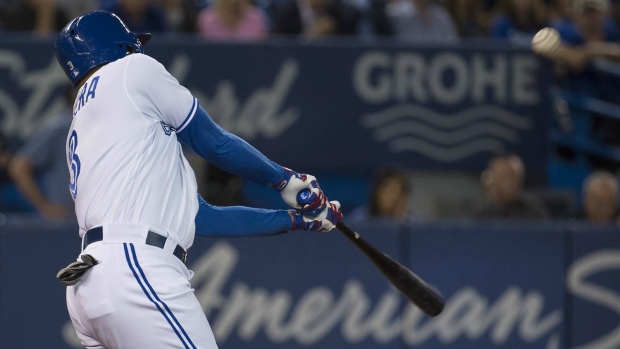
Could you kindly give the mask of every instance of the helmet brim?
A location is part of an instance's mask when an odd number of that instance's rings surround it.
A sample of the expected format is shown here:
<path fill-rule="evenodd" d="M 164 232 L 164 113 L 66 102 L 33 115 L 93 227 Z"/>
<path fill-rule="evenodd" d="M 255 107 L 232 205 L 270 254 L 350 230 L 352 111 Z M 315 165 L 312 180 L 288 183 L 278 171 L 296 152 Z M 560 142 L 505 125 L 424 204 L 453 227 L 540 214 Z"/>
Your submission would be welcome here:
<path fill-rule="evenodd" d="M 151 38 L 151 33 L 135 33 L 136 37 L 140 40 L 140 42 L 144 47 L 147 43 Z"/>

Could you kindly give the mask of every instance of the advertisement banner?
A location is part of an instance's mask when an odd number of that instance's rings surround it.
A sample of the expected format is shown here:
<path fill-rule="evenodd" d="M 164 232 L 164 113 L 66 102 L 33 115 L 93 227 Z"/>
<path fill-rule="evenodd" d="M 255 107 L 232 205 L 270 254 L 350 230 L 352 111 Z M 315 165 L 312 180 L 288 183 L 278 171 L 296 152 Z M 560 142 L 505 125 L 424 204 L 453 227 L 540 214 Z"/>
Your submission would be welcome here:
<path fill-rule="evenodd" d="M 221 348 L 286 349 L 351 348 L 428 348 L 481 349 L 502 348 L 587 349 L 618 348 L 620 286 L 618 282 L 620 239 L 616 231 L 574 230 L 572 226 L 554 225 L 530 225 L 432 224 L 407 227 L 379 222 L 366 222 L 353 227 L 370 243 L 407 266 L 440 292 L 446 299 L 445 310 L 438 317 L 430 318 L 405 300 L 357 248 L 336 231 L 326 234 L 300 232 L 261 238 L 197 238 L 189 252 L 188 267 L 195 272 L 191 282 Z M 56 272 L 78 257 L 80 244 L 75 223 L 52 224 L 30 219 L 22 221 L 11 219 L 0 230 L 0 348 L 80 348 L 65 305 L 65 287 L 55 278 Z"/>
<path fill-rule="evenodd" d="M 426 348 L 563 348 L 563 311 L 565 300 L 563 281 L 564 259 L 564 235 L 561 228 L 521 225 L 475 225 L 471 226 L 438 224 L 413 228 L 411 232 L 410 252 L 411 258 L 410 267 L 441 290 L 446 298 L 446 308 L 439 317 L 432 319 L 418 319 L 410 325 L 408 344 L 409 348 L 419 344 Z"/>
<path fill-rule="evenodd" d="M 566 273 L 566 285 L 568 290 L 573 296 L 569 305 L 571 328 L 570 344 L 572 348 L 586 349 L 609 348 L 620 348 L 620 233 L 617 229 L 609 228 L 607 229 L 584 229 L 576 230 L 572 235 L 570 250 L 572 262 Z"/>
<path fill-rule="evenodd" d="M 531 51 L 507 46 L 460 44 L 440 47 L 435 46 L 366 45 L 361 43 L 305 45 L 276 43 L 237 45 L 208 43 L 195 39 L 155 38 L 147 48 L 147 53 L 160 61 L 180 83 L 189 88 L 216 122 L 229 131 L 243 137 L 275 161 L 306 171 L 330 169 L 371 170 L 384 165 L 397 163 L 408 168 L 481 171 L 494 153 L 515 152 L 522 156 L 531 178 L 545 176 L 545 121 L 548 114 L 548 69 Z M 4 132 L 23 139 L 32 134 L 42 121 L 62 108 L 62 96 L 57 90 L 67 83 L 55 60 L 52 42 L 17 41 L 2 36 L 0 50 L 0 127 Z"/>

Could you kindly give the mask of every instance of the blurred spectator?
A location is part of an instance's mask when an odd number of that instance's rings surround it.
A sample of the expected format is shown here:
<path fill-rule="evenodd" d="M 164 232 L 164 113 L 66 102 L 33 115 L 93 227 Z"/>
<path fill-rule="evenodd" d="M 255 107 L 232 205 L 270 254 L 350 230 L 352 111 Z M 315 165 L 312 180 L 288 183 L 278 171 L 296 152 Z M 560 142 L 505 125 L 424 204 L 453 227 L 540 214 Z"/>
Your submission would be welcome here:
<path fill-rule="evenodd" d="M 620 0 L 612 0 L 610 18 L 616 22 L 616 24 L 620 24 Z"/>
<path fill-rule="evenodd" d="M 163 7 L 166 17 L 167 28 L 169 31 L 176 32 L 195 33 L 197 30 L 196 22 L 200 7 L 197 0 L 159 0 Z"/>
<path fill-rule="evenodd" d="M 357 221 L 380 218 L 383 219 L 389 219 L 405 223 L 411 223 L 415 221 L 417 217 L 411 210 L 411 205 L 412 187 L 409 179 L 404 171 L 396 168 L 387 168 L 378 172 L 374 177 L 369 199 L 368 206 L 358 207 L 347 215 L 347 221 Z"/>
<path fill-rule="evenodd" d="M 503 155 L 493 158 L 489 165 L 482 175 L 481 180 L 486 196 L 485 200 L 475 208 L 473 214 L 474 218 L 483 219 L 542 219 L 549 218 L 549 214 L 544 206 L 537 200 L 532 197 L 526 197 L 523 193 L 523 186 L 525 178 L 525 172 L 522 160 L 516 155 Z"/>
<path fill-rule="evenodd" d="M 224 171 L 211 163 L 204 162 L 205 176 L 201 179 L 201 183 L 197 184 L 203 189 L 200 193 L 206 201 L 213 205 L 220 206 L 226 206 L 247 205 L 243 196 L 243 180 L 237 176 Z"/>
<path fill-rule="evenodd" d="M 166 17 L 162 8 L 157 4 L 150 0 L 119 0 L 111 6 L 103 8 L 104 10 L 112 12 L 118 15 L 125 23 L 130 30 L 134 32 L 162 32 L 167 30 Z"/>
<path fill-rule="evenodd" d="M 5 193 L 6 189 L 10 186 L 11 182 L 8 173 L 8 165 L 10 161 L 11 157 L 11 150 L 10 152 L 8 141 L 0 129 L 0 212 L 9 210 L 9 206 L 8 199 L 4 196 L 8 196 Z"/>
<path fill-rule="evenodd" d="M 91 0 L 87 1 L 81 0 L 55 0 L 58 7 L 62 12 L 64 16 L 70 20 L 79 16 L 87 12 L 93 11 L 99 8 L 99 0 Z"/>
<path fill-rule="evenodd" d="M 66 108 L 35 134 L 30 139 L 14 156 L 9 165 L 9 173 L 20 192 L 42 216 L 52 219 L 64 218 L 72 214 L 73 202 L 68 187 L 69 172 L 67 166 L 65 151 L 65 143 L 72 121 L 72 111 L 70 107 L 75 99 L 75 94 L 72 89 L 67 88 L 66 99 Z"/>
<path fill-rule="evenodd" d="M 8 140 L 0 130 L 0 186 L 6 184 L 10 182 L 10 178 L 8 175 L 8 167 L 11 157 L 11 152 L 9 146 Z"/>
<path fill-rule="evenodd" d="M 273 6 L 273 34 L 300 35 L 306 39 L 313 39 L 335 35 L 356 35 L 359 15 L 356 9 L 344 3 L 340 0 L 296 0 Z"/>
<path fill-rule="evenodd" d="M 458 37 L 457 31 L 448 12 L 442 7 L 438 5 L 432 0 L 391 0 L 387 2 L 386 13 L 393 26 L 395 35 L 398 39 L 410 41 L 451 42 L 456 41 Z"/>
<path fill-rule="evenodd" d="M 20 194 L 13 183 L 9 174 L 9 165 L 14 154 L 15 140 L 12 140 L 0 131 L 0 212 L 32 212 L 32 207 L 24 199 Z"/>
<path fill-rule="evenodd" d="M 56 6 L 54 0 L 18 0 L 14 1 L 6 1 L 0 5 L 0 30 L 5 31 L 24 31 L 33 32 L 39 34 L 46 34 L 60 31 L 69 20 Z"/>
<path fill-rule="evenodd" d="M 393 35 L 393 27 L 386 15 L 386 0 L 342 0 L 344 3 L 349 5 L 355 9 L 358 15 L 356 34 L 358 38 L 364 39 L 367 38 L 371 38 L 374 36 L 382 36 Z"/>
<path fill-rule="evenodd" d="M 600 224 L 604 224 L 617 222 L 618 218 L 618 186 L 617 179 L 610 172 L 602 171 L 598 171 L 589 175 L 585 180 L 583 186 L 583 219 L 591 223 Z"/>
<path fill-rule="evenodd" d="M 494 18 L 490 31 L 490 36 L 496 38 L 508 39 L 512 43 L 529 46 L 534 35 L 547 24 L 546 11 L 546 7 L 543 1 L 537 0 L 507 0 L 500 3 L 501 7 L 501 13 Z"/>
<path fill-rule="evenodd" d="M 357 29 L 356 31 L 357 37 L 362 39 L 371 38 L 378 36 L 394 35 L 394 29 L 389 19 L 387 18 L 385 10 L 387 4 L 387 0 L 341 0 L 346 4 L 354 8 L 357 12 L 359 17 L 357 21 Z"/>
<path fill-rule="evenodd" d="M 386 11 L 387 2 L 383 0 L 368 0 L 368 6 L 366 16 L 368 21 L 370 21 L 372 29 L 372 34 L 379 36 L 389 36 L 394 34 L 394 29 L 391 22 L 387 16 Z"/>
<path fill-rule="evenodd" d="M 204 9 L 198 15 L 197 22 L 198 34 L 204 38 L 220 40 L 257 40 L 266 38 L 268 33 L 268 25 L 265 13 L 257 7 L 252 5 L 246 0 L 216 0 L 212 6 Z"/>
<path fill-rule="evenodd" d="M 555 27 L 558 31 L 564 44 L 568 46 L 562 49 L 556 50 L 550 58 L 566 65 L 572 71 L 582 71 L 593 58 L 602 57 L 620 60 L 620 46 L 616 43 L 620 42 L 620 28 L 609 16 L 610 5 L 608 0 L 575 0 L 573 15 L 573 20 L 566 20 L 555 23 Z M 593 81 L 588 81 L 581 89 L 585 92 L 591 89 Z M 581 77 L 589 80 L 597 78 L 592 74 L 588 74 Z"/>
<path fill-rule="evenodd" d="M 552 0 L 549 7 L 549 17 L 548 21 L 552 27 L 556 27 L 561 24 L 565 22 L 572 22 L 574 19 L 573 13 L 574 11 L 574 0 Z"/>
<path fill-rule="evenodd" d="M 483 2 L 476 0 L 447 0 L 446 7 L 451 17 L 459 36 L 463 38 L 480 37 L 487 35 L 489 23 L 490 10 Z"/>
<path fill-rule="evenodd" d="M 549 58 L 556 62 L 556 80 L 561 87 L 578 94 L 582 94 L 620 104 L 620 80 L 615 76 L 597 71 L 591 64 L 594 59 L 599 58 L 620 60 L 620 28 L 617 23 L 609 18 L 610 4 L 608 0 L 575 0 L 572 16 L 572 20 L 567 20 L 555 22 L 555 27 L 559 32 L 564 45 L 554 51 Z M 588 137 L 592 137 L 602 142 L 613 145 L 620 145 L 620 140 L 617 136 L 620 131 L 620 122 L 613 119 L 595 114 L 591 123 L 578 129 Z"/>

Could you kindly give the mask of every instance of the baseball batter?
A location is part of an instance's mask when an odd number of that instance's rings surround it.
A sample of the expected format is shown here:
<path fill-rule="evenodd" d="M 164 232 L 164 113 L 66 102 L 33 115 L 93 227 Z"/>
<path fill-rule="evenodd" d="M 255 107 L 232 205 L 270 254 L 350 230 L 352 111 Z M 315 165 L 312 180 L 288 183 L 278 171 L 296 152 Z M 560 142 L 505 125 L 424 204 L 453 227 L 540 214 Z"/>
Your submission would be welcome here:
<path fill-rule="evenodd" d="M 60 33 L 56 45 L 57 60 L 79 92 L 73 108 L 73 122 L 67 138 L 66 152 L 70 175 L 70 191 L 74 199 L 83 250 L 78 260 L 59 272 L 58 277 L 67 286 L 67 307 L 78 336 L 86 348 L 217 348 L 211 329 L 189 282 L 192 275 L 184 263 L 195 234 L 209 236 L 243 236 L 272 234 L 289 230 L 330 231 L 342 217 L 338 202 L 327 200 L 313 176 L 300 174 L 275 164 L 247 143 L 217 126 L 188 90 L 179 84 L 159 62 L 143 54 L 143 46 L 151 35 L 132 33 L 115 14 L 96 10 L 72 20 Z M 213 207 L 198 196 L 195 176 L 182 152 L 181 142 L 208 161 L 243 178 L 278 190 L 292 210 L 269 210 L 244 207 Z M 297 203 L 296 194 L 304 189 L 310 189 L 311 204 L 302 207 Z"/>

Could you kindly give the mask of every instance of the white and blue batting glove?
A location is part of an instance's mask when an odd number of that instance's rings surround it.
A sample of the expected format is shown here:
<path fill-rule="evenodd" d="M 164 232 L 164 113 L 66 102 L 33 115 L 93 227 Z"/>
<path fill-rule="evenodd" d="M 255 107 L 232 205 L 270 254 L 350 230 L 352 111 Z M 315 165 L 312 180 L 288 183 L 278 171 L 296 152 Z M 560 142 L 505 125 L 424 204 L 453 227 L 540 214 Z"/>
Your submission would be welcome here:
<path fill-rule="evenodd" d="M 337 201 L 330 201 L 324 210 L 317 216 L 313 217 L 301 214 L 298 210 L 289 210 L 292 220 L 292 226 L 291 230 L 300 230 L 326 232 L 331 231 L 342 218 L 342 214 L 340 210 L 340 203 Z"/>
<path fill-rule="evenodd" d="M 289 206 L 297 210 L 303 215 L 315 217 L 324 211 L 327 206 L 328 202 L 320 187 L 318 182 L 314 176 L 305 174 L 300 174 L 283 166 L 284 172 L 283 177 L 277 183 L 270 185 L 279 191 L 284 202 Z M 297 194 L 305 189 L 309 190 L 308 197 L 302 203 L 298 202 Z"/>

